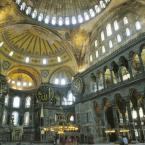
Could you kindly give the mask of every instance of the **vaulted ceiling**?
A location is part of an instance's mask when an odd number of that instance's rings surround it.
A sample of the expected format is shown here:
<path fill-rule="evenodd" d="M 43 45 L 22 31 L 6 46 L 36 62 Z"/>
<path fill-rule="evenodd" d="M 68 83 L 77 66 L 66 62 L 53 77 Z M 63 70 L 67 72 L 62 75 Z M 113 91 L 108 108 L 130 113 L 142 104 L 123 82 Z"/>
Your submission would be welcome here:
<path fill-rule="evenodd" d="M 99 20 L 104 14 L 106 15 L 110 10 L 126 1 L 127 0 L 105 0 L 111 4 L 106 5 L 102 12 L 92 17 L 91 18 L 90 9 L 95 10 L 95 6 L 100 4 L 100 0 L 49 0 L 22 0 L 27 6 L 31 7 L 31 12 L 37 9 L 37 19 L 40 13 L 43 13 L 43 19 L 48 15 L 52 17 L 62 18 L 75 16 L 78 20 L 78 15 L 82 15 L 84 19 L 84 13 L 87 12 L 90 16 L 90 20 L 84 21 L 83 24 L 78 22 L 78 25 L 74 26 L 74 25 L 67 26 L 63 25 L 63 27 L 49 25 L 44 22 L 37 21 L 23 11 L 20 10 L 21 6 L 17 5 L 15 0 L 0 0 L 0 42 L 4 42 L 2 47 L 0 49 L 0 56 L 3 61 L 3 63 L 7 62 L 8 68 L 3 70 L 3 74 L 7 75 L 8 73 L 13 67 L 22 65 L 27 66 L 34 68 L 41 74 L 46 74 L 40 79 L 44 82 L 46 82 L 51 78 L 49 78 L 54 72 L 60 68 L 69 68 L 73 75 L 77 73 L 86 69 L 87 65 L 86 56 L 89 48 L 88 44 L 90 35 L 94 28 L 96 23 L 100 23 Z M 29 57 L 30 61 L 29 63 L 26 63 L 26 57 Z M 47 63 L 43 64 L 43 59 L 47 59 Z"/>

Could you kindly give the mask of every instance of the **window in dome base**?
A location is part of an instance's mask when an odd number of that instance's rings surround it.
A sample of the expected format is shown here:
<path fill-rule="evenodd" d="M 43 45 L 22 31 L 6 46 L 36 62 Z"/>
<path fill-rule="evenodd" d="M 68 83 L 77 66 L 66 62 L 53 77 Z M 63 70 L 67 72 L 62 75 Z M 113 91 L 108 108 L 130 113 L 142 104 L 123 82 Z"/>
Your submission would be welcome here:
<path fill-rule="evenodd" d="M 135 24 L 136 30 L 140 30 L 141 28 L 141 23 L 138 21 L 137 20 Z"/>
<path fill-rule="evenodd" d="M 119 25 L 116 19 L 114 22 L 114 29 L 115 31 L 119 30 Z"/>
<path fill-rule="evenodd" d="M 105 35 L 103 31 L 101 33 L 101 40 L 104 41 L 105 39 Z"/>
<path fill-rule="evenodd" d="M 99 53 L 97 49 L 96 54 L 96 58 L 100 57 L 99 56 Z"/>
<path fill-rule="evenodd" d="M 126 28 L 126 35 L 129 36 L 131 35 L 130 29 L 128 28 Z"/>
<path fill-rule="evenodd" d="M 128 24 L 129 22 L 128 23 L 128 18 L 126 17 L 123 18 L 124 25 Z"/>
<path fill-rule="evenodd" d="M 111 24 L 107 24 L 106 29 L 107 32 L 107 36 L 111 36 L 112 35 L 112 31 Z"/>
<path fill-rule="evenodd" d="M 74 16 L 72 16 L 72 23 L 74 26 L 77 22 L 76 17 Z"/>
<path fill-rule="evenodd" d="M 106 51 L 105 46 L 102 46 L 102 53 L 105 53 Z"/>
<path fill-rule="evenodd" d="M 91 54 L 90 56 L 90 62 L 94 61 L 93 60 L 93 58 Z"/>
<path fill-rule="evenodd" d="M 112 48 L 113 46 L 113 44 L 111 40 L 109 42 L 109 47 Z"/>
<path fill-rule="evenodd" d="M 120 35 L 119 33 L 117 36 L 117 40 L 119 43 L 123 40 L 122 39 Z"/>

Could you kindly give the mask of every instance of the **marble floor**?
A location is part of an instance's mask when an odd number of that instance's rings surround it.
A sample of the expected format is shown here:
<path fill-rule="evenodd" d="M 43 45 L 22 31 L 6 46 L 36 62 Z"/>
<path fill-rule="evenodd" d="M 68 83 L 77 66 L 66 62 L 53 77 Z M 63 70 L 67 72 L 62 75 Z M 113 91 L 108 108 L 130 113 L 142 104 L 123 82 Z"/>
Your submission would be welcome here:
<path fill-rule="evenodd" d="M 1 143 L 0 145 L 52 145 L 54 144 L 42 143 L 37 144 L 39 143 L 34 143 L 24 142 L 20 144 L 16 143 Z M 107 144 L 91 144 L 94 145 L 119 145 L 117 144 L 109 143 Z M 145 143 L 137 143 L 135 144 L 128 144 L 131 145 L 145 145 Z M 92 145 L 90 144 L 76 144 L 79 145 Z M 68 145 L 77 145 L 75 144 L 65 144 Z M 62 144 L 61 143 L 61 145 L 62 145 Z"/>

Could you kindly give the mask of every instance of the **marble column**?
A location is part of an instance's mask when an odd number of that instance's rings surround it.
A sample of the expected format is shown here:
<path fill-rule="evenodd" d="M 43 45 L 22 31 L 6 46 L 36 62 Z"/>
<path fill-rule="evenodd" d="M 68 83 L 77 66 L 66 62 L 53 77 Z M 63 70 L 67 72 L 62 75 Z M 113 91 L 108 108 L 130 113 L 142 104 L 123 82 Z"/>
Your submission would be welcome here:
<path fill-rule="evenodd" d="M 119 123 L 117 115 L 117 107 L 115 103 L 112 107 L 113 111 L 113 115 L 115 127 L 118 131 L 119 128 Z"/>
<path fill-rule="evenodd" d="M 106 84 L 105 77 L 105 72 L 102 73 L 103 77 L 103 81 L 104 89 L 106 88 Z"/>
<path fill-rule="evenodd" d="M 122 71 L 122 66 L 119 66 L 119 70 L 118 74 L 119 72 L 120 81 L 123 82 Z"/>
<path fill-rule="evenodd" d="M 113 85 L 114 84 L 113 77 L 113 71 L 114 70 L 110 69 L 111 77 L 111 84 Z"/>
<path fill-rule="evenodd" d="M 135 138 L 135 133 L 134 129 L 135 129 L 133 120 L 132 115 L 131 109 L 130 106 L 130 101 L 129 100 L 125 103 L 127 104 L 127 108 L 129 123 L 128 121 L 129 129 L 131 134 L 131 138 L 133 141 L 136 137 Z"/>
<path fill-rule="evenodd" d="M 99 90 L 98 82 L 99 80 L 98 81 L 98 76 L 96 74 L 96 79 L 97 91 Z"/>
<path fill-rule="evenodd" d="M 144 72 L 145 71 L 144 64 L 142 59 L 141 54 L 138 54 L 139 59 L 141 66 L 141 71 Z"/>
<path fill-rule="evenodd" d="M 132 65 L 131 60 L 129 60 L 128 63 L 128 68 L 129 66 L 128 70 L 130 74 L 130 78 L 133 78 Z"/>
<path fill-rule="evenodd" d="M 144 141 L 145 137 L 144 139 L 144 133 L 143 128 L 141 122 L 140 114 L 139 113 L 139 109 L 138 106 L 136 110 L 137 112 L 137 123 L 139 127 L 140 134 L 139 137 L 141 142 Z"/>

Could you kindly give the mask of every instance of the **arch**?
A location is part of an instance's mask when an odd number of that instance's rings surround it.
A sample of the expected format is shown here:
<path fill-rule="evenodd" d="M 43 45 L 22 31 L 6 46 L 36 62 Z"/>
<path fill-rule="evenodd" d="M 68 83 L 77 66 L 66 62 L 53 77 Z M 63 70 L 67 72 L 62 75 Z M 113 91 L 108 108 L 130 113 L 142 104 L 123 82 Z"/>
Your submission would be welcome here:
<path fill-rule="evenodd" d="M 101 112 L 101 108 L 96 100 L 95 102 L 94 100 L 93 104 L 94 110 L 97 115 Z"/>
<path fill-rule="evenodd" d="M 10 80 L 10 84 L 9 82 L 11 88 L 19 90 L 30 90 L 35 89 L 39 87 L 41 83 L 41 77 L 39 73 L 40 72 L 36 72 L 38 71 L 34 69 L 34 68 L 26 66 L 18 65 L 19 66 L 15 66 L 10 69 L 7 74 L 7 79 Z M 12 81 L 19 82 L 21 82 L 21 86 L 17 86 L 15 82 L 14 84 Z M 27 85 L 23 85 L 25 81 L 26 84 L 27 82 Z M 28 83 L 30 83 L 33 85 L 28 85 Z"/>
<path fill-rule="evenodd" d="M 126 110 L 126 103 L 125 99 L 123 99 L 121 95 L 118 93 L 116 94 L 115 95 L 115 104 L 116 104 L 118 108 L 120 113 L 125 116 Z"/>
<path fill-rule="evenodd" d="M 25 103 L 25 108 L 30 108 L 31 104 L 31 97 L 29 95 L 27 98 L 26 96 Z"/>
<path fill-rule="evenodd" d="M 110 70 L 107 66 L 104 67 L 104 71 L 105 83 L 106 87 L 110 87 L 108 86 L 112 85 L 111 71 Z"/>
<path fill-rule="evenodd" d="M 54 71 L 53 72 L 50 77 L 49 82 L 52 84 L 59 85 L 63 84 L 61 83 L 62 79 L 65 79 L 65 85 L 70 83 L 72 79 L 72 78 L 74 75 L 74 73 L 71 68 L 70 68 L 66 66 L 62 67 L 61 67 L 57 69 Z M 57 81 L 56 83 L 56 79 L 58 79 Z"/>
<path fill-rule="evenodd" d="M 21 101 L 19 96 L 15 96 L 13 99 L 13 108 L 19 108 L 20 106 L 20 101 Z"/>
<path fill-rule="evenodd" d="M 24 115 L 24 125 L 27 126 L 29 125 L 30 121 L 30 112 L 25 112 Z"/>
<path fill-rule="evenodd" d="M 2 119 L 2 125 L 3 125 L 7 124 L 7 121 L 8 113 L 6 109 L 4 109 Z"/>
<path fill-rule="evenodd" d="M 122 66 L 126 67 L 127 70 L 129 70 L 128 60 L 123 56 L 122 55 L 119 59 L 119 63 L 121 67 Z"/>
<path fill-rule="evenodd" d="M 119 59 L 120 69 L 123 81 L 130 79 L 129 67 L 128 60 L 123 56 L 122 55 Z"/>
<path fill-rule="evenodd" d="M 143 107 L 144 105 L 144 97 L 139 93 L 141 92 L 138 92 L 135 88 L 131 88 L 129 91 L 130 96 L 130 100 L 132 104 L 134 109 L 137 110 L 139 106 L 140 107 Z"/>
<path fill-rule="evenodd" d="M 119 72 L 119 68 L 118 64 L 114 61 L 112 63 L 111 61 L 111 66 L 113 77 L 113 83 L 116 84 L 118 82 L 120 82 Z"/>
<path fill-rule="evenodd" d="M 145 44 L 143 44 L 140 48 L 140 50 L 142 61 L 145 68 Z"/>
<path fill-rule="evenodd" d="M 102 102 L 102 106 L 105 113 L 105 117 L 107 121 L 109 126 L 107 127 L 111 128 L 115 128 L 114 117 L 113 113 L 113 109 L 111 101 L 107 98 L 105 98 L 107 97 L 103 98 Z"/>
<path fill-rule="evenodd" d="M 140 72 L 141 72 L 141 65 L 138 54 L 136 52 L 132 51 L 129 53 L 129 56 L 131 61 L 133 74 L 135 75 Z"/>
<path fill-rule="evenodd" d="M 17 126 L 19 123 L 19 113 L 17 111 L 13 111 L 15 112 L 12 112 L 12 121 L 13 125 Z"/>
<path fill-rule="evenodd" d="M 97 74 L 97 78 L 98 86 L 98 90 L 100 90 L 104 89 L 104 84 L 103 77 L 103 73 L 100 71 L 98 71 Z"/>

